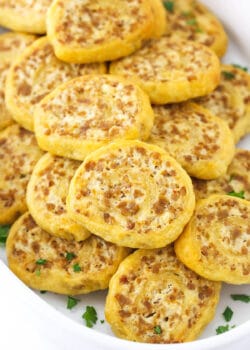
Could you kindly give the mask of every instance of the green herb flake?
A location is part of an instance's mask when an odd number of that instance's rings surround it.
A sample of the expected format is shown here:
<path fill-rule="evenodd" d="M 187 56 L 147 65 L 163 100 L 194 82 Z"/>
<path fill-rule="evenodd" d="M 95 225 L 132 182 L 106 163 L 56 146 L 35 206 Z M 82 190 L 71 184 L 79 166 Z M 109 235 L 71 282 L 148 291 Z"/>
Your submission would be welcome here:
<path fill-rule="evenodd" d="M 100 320 L 100 323 L 103 324 L 104 324 L 105 320 Z"/>
<path fill-rule="evenodd" d="M 244 67 L 238 64 L 233 64 L 234 67 L 242 70 L 246 72 L 248 72 L 248 68 L 246 67 Z"/>
<path fill-rule="evenodd" d="M 87 327 L 92 328 L 96 323 L 98 319 L 96 310 L 95 309 L 93 306 L 88 306 L 87 305 L 86 310 L 83 314 L 82 317 L 85 321 Z"/>
<path fill-rule="evenodd" d="M 68 295 L 67 304 L 67 309 L 71 309 L 70 310 L 76 306 L 79 301 L 79 300 L 73 297 L 69 296 Z"/>
<path fill-rule="evenodd" d="M 234 294 L 230 296 L 232 297 L 231 298 L 236 301 L 240 301 L 242 302 L 249 303 L 250 301 L 250 297 L 249 295 L 241 294 Z"/>
<path fill-rule="evenodd" d="M 218 335 L 226 332 L 229 331 L 229 325 L 225 325 L 225 326 L 222 325 L 220 326 L 216 329 L 216 334 Z"/>
<path fill-rule="evenodd" d="M 43 290 L 41 290 L 40 293 L 43 294 L 47 293 L 47 291 Z"/>
<path fill-rule="evenodd" d="M 161 334 L 162 332 L 162 330 L 160 326 L 158 325 L 154 327 L 154 333 L 157 334 Z"/>
<path fill-rule="evenodd" d="M 194 18 L 187 20 L 186 23 L 187 25 L 196 26 L 198 24 L 196 19 Z"/>
<path fill-rule="evenodd" d="M 183 11 L 181 14 L 185 17 L 194 17 L 194 14 L 190 11 Z"/>
<path fill-rule="evenodd" d="M 163 3 L 165 8 L 166 8 L 168 12 L 173 13 L 174 11 L 174 2 L 172 1 L 164 1 Z"/>
<path fill-rule="evenodd" d="M 74 259 L 75 257 L 76 259 L 76 257 L 75 253 L 71 252 L 66 252 L 65 259 L 66 257 L 66 260 L 70 261 Z"/>
<path fill-rule="evenodd" d="M 35 271 L 35 275 L 39 277 L 41 275 L 41 271 L 42 270 L 38 269 L 36 270 Z"/>
<path fill-rule="evenodd" d="M 231 308 L 227 306 L 222 315 L 223 315 L 226 322 L 228 322 L 232 319 L 233 313 L 232 309 Z"/>
<path fill-rule="evenodd" d="M 235 74 L 231 72 L 227 71 L 222 71 L 222 73 L 225 79 L 230 80 L 234 79 L 235 78 Z"/>
<path fill-rule="evenodd" d="M 243 199 L 245 199 L 244 192 L 245 191 L 236 192 L 233 191 L 226 193 L 231 196 L 236 197 Z"/>
<path fill-rule="evenodd" d="M 73 268 L 74 272 L 80 272 L 81 270 L 81 268 L 78 263 L 77 263 L 73 265 Z"/>
<path fill-rule="evenodd" d="M 0 225 L 0 244 L 5 244 L 7 239 L 10 228 L 10 225 Z"/>
<path fill-rule="evenodd" d="M 44 259 L 41 258 L 37 260 L 36 263 L 38 265 L 44 265 L 48 262 L 46 261 L 48 260 Z"/>

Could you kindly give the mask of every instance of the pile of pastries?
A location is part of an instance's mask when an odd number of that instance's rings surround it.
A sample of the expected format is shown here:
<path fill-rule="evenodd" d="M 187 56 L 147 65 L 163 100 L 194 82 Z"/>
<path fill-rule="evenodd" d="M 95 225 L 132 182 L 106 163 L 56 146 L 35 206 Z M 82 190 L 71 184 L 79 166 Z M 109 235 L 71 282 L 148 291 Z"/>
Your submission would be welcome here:
<path fill-rule="evenodd" d="M 106 318 L 117 336 L 133 341 L 153 343 L 175 343 L 195 340 L 214 315 L 220 294 L 221 282 L 236 284 L 250 283 L 250 151 L 235 149 L 235 144 L 250 131 L 250 77 L 246 70 L 232 65 L 222 65 L 219 60 L 227 50 L 227 36 L 219 20 L 198 1 L 190 0 L 163 1 L 159 0 L 47 0 L 0 1 L 0 24 L 14 31 L 0 35 L 0 225 L 12 224 L 6 246 L 9 268 L 31 288 L 69 295 L 76 295 L 109 288 L 105 308 Z"/>

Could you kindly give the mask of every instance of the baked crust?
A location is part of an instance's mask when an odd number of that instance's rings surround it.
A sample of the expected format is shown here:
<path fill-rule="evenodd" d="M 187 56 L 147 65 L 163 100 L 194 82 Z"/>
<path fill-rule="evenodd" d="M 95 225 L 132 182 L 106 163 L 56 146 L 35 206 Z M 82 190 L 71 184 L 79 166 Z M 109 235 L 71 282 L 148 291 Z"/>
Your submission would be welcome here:
<path fill-rule="evenodd" d="M 106 289 L 110 279 L 117 269 L 121 261 L 129 254 L 130 250 L 126 248 L 122 248 L 106 242 L 99 238 L 93 235 L 83 242 L 70 241 L 52 236 L 38 227 L 28 212 L 17 220 L 10 230 L 6 245 L 7 258 L 10 269 L 28 286 L 35 289 L 49 291 L 61 294 L 71 295 L 84 294 L 97 290 Z M 71 253 L 71 257 L 67 259 L 67 253 Z M 78 266 L 77 271 L 73 268 L 76 264 Z M 41 259 L 43 263 L 36 263 Z"/>
<path fill-rule="evenodd" d="M 198 274 L 211 280 L 224 282 L 234 284 L 243 284 L 250 283 L 249 238 L 249 232 L 250 202 L 236 197 L 225 195 L 213 195 L 198 202 L 194 215 L 182 234 L 175 243 L 175 251 L 179 259 L 187 266 Z"/>
<path fill-rule="evenodd" d="M 44 230 L 53 235 L 70 240 L 82 241 L 90 236 L 90 232 L 86 230 L 83 226 L 76 223 L 69 217 L 66 208 L 66 199 L 68 192 L 70 182 L 75 172 L 81 163 L 74 160 L 53 156 L 47 153 L 38 161 L 33 171 L 28 185 L 26 198 L 30 213 L 38 225 Z"/>
<path fill-rule="evenodd" d="M 11 223 L 21 214 L 27 210 L 27 206 L 25 198 L 26 196 L 26 188 L 33 169 L 36 163 L 44 152 L 38 147 L 34 134 L 26 130 L 15 124 L 0 132 L 0 166 L 1 170 L 0 175 L 0 224 L 7 224 Z"/>
<path fill-rule="evenodd" d="M 150 97 L 152 103 L 157 104 L 164 104 L 174 102 L 181 102 L 196 97 L 206 95 L 215 89 L 220 80 L 220 64 L 218 58 L 215 53 L 205 46 L 195 42 L 180 39 L 176 40 L 172 38 L 162 37 L 160 39 L 150 41 L 142 48 L 131 55 L 111 63 L 110 68 L 110 73 L 121 75 L 133 81 L 141 87 Z"/>
<path fill-rule="evenodd" d="M 179 343 L 195 340 L 203 329 L 213 318 L 219 298 L 221 284 L 204 279 L 185 267 L 177 258 L 171 245 L 162 249 L 144 250 L 138 250 L 124 260 L 111 280 L 105 307 L 106 318 L 115 334 L 119 337 L 138 342 L 157 343 Z"/>
<path fill-rule="evenodd" d="M 42 37 L 25 50 L 15 62 L 8 74 L 6 85 L 6 103 L 9 110 L 17 122 L 25 128 L 34 132 L 34 108 L 41 100 L 58 86 L 63 83 L 79 76 L 87 74 L 97 74 L 106 73 L 107 68 L 105 64 L 94 63 L 90 64 L 67 64 L 57 59 L 53 52 L 53 48 L 46 37 Z"/>
<path fill-rule="evenodd" d="M 215 116 L 207 110 L 194 103 L 186 102 L 187 103 L 161 106 L 153 106 L 155 117 L 155 121 L 148 142 L 159 146 L 163 148 L 181 164 L 188 173 L 192 176 L 203 179 L 213 179 L 225 174 L 228 166 L 234 155 L 235 149 L 233 136 L 226 122 Z"/>
<path fill-rule="evenodd" d="M 82 224 L 92 232 L 106 240 L 122 246 L 137 248 L 155 248 L 162 247 L 176 239 L 181 233 L 192 214 L 195 201 L 191 182 L 189 177 L 179 164 L 162 149 L 157 146 L 148 144 L 138 141 L 117 141 L 103 147 L 87 156 L 82 164 L 78 169 L 70 184 L 69 194 L 67 198 L 67 207 L 72 219 Z"/>
<path fill-rule="evenodd" d="M 154 116 L 148 96 L 137 86 L 129 81 L 117 76 L 107 75 L 86 75 L 65 83 L 61 85 L 50 94 L 42 100 L 35 110 L 35 131 L 39 146 L 53 154 L 79 160 L 83 160 L 88 154 L 112 141 L 119 139 L 140 139 L 144 140 L 148 138 L 153 124 Z"/>

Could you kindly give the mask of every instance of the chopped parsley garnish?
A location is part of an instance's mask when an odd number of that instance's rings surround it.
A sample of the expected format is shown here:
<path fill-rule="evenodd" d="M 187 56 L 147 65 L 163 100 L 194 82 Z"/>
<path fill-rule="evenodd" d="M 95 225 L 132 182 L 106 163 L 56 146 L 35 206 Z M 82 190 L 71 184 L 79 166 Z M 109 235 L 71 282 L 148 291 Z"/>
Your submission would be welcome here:
<path fill-rule="evenodd" d="M 249 295 L 241 294 L 234 294 L 230 296 L 232 297 L 231 298 L 236 301 L 241 301 L 247 303 L 249 303 L 250 301 L 250 297 Z"/>
<path fill-rule="evenodd" d="M 157 334 L 161 334 L 162 332 L 162 330 L 160 326 L 158 325 L 154 327 L 154 333 Z"/>
<path fill-rule="evenodd" d="M 222 325 L 220 326 L 216 329 L 216 334 L 218 335 L 223 333 L 229 331 L 229 325 L 225 325 L 225 326 Z"/>
<path fill-rule="evenodd" d="M 83 314 L 82 317 L 85 321 L 87 327 L 91 328 L 96 324 L 98 317 L 97 318 L 97 313 L 94 307 L 92 306 L 88 306 L 87 305 L 86 310 Z"/>
<path fill-rule="evenodd" d="M 174 2 L 172 1 L 164 1 L 163 3 L 168 12 L 173 13 L 174 11 Z"/>
<path fill-rule="evenodd" d="M 102 325 L 105 321 L 106 320 L 100 320 L 100 322 Z"/>
<path fill-rule="evenodd" d="M 48 262 L 46 261 L 48 260 L 44 259 L 41 258 L 37 260 L 36 263 L 38 265 L 44 265 Z"/>
<path fill-rule="evenodd" d="M 81 270 L 81 268 L 78 263 L 77 263 L 73 265 L 73 268 L 74 272 L 80 272 Z"/>
<path fill-rule="evenodd" d="M 230 80 L 234 79 L 235 78 L 235 74 L 231 72 L 227 71 L 222 71 L 222 73 L 225 79 Z"/>
<path fill-rule="evenodd" d="M 47 291 L 43 290 L 41 290 L 40 293 L 43 294 L 47 293 Z"/>
<path fill-rule="evenodd" d="M 1 225 L 0 228 L 0 244 L 5 244 L 7 239 L 10 228 L 10 225 Z"/>
<path fill-rule="evenodd" d="M 189 19 L 185 22 L 189 25 L 196 26 L 198 24 L 196 19 L 194 18 L 190 19 Z"/>
<path fill-rule="evenodd" d="M 244 191 L 237 192 L 233 191 L 226 193 L 231 196 L 236 197 L 243 199 L 245 199 L 244 192 Z"/>
<path fill-rule="evenodd" d="M 70 261 L 74 259 L 75 257 L 76 259 L 76 255 L 72 252 L 66 252 L 65 259 L 66 257 L 66 260 Z"/>
<path fill-rule="evenodd" d="M 68 295 L 67 305 L 67 309 L 68 309 L 72 310 L 71 309 L 76 306 L 79 301 L 79 300 L 73 297 L 69 296 Z"/>
<path fill-rule="evenodd" d="M 35 271 L 35 275 L 39 277 L 41 275 L 41 271 L 42 270 L 38 269 L 36 270 Z"/>
<path fill-rule="evenodd" d="M 233 314 L 233 312 L 231 308 L 227 306 L 222 315 L 224 316 L 225 321 L 229 322 L 232 318 Z"/>
<path fill-rule="evenodd" d="M 233 64 L 234 67 L 242 70 L 246 72 L 248 71 L 248 68 L 246 67 L 244 67 L 238 64 Z"/>

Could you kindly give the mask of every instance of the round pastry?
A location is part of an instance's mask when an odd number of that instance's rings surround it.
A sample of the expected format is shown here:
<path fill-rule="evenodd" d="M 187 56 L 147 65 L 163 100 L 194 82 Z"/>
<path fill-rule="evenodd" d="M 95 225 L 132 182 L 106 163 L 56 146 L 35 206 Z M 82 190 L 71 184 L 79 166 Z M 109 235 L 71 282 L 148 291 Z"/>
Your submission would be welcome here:
<path fill-rule="evenodd" d="M 175 250 L 178 258 L 187 266 L 198 274 L 213 281 L 222 281 L 233 284 L 239 284 L 250 283 L 250 266 L 249 251 L 250 241 L 249 237 L 250 231 L 249 221 L 250 215 L 250 202 L 239 198 L 227 195 L 213 195 L 205 199 L 199 201 L 194 214 L 191 220 L 186 227 L 183 233 L 175 243 Z"/>
<path fill-rule="evenodd" d="M 66 195 L 67 197 L 70 182 L 75 172 L 81 163 L 77 161 L 69 159 L 53 156 L 47 153 L 39 160 L 34 169 L 28 185 L 26 198 L 29 211 L 36 222 L 41 228 L 51 234 L 65 239 L 81 241 L 89 237 L 90 234 L 83 226 L 76 223 L 69 217 L 66 207 Z"/>
<path fill-rule="evenodd" d="M 220 63 L 215 53 L 205 46 L 195 42 L 179 39 L 178 41 L 167 37 L 163 37 L 158 40 L 153 40 L 149 42 L 141 49 L 129 56 L 111 63 L 110 68 L 110 73 L 121 75 L 137 83 L 150 97 L 152 103 L 158 104 L 162 104 L 185 101 L 191 98 L 205 95 L 213 91 L 218 84 L 220 79 Z"/>
<path fill-rule="evenodd" d="M 167 34 L 178 42 L 179 38 L 195 41 L 207 46 L 215 52 L 219 57 L 223 56 L 226 51 L 228 42 L 227 36 L 222 25 L 216 17 L 202 4 L 195 0 L 177 0 L 173 1 L 169 1 L 173 4 L 166 4 L 168 23 L 168 30 Z"/>
<path fill-rule="evenodd" d="M 214 114 L 223 119 L 227 122 L 234 135 L 235 143 L 236 143 L 245 135 L 249 132 L 250 122 L 250 75 L 241 69 L 230 65 L 222 65 L 221 80 L 217 88 L 210 94 L 195 101 L 208 109 Z"/>
<path fill-rule="evenodd" d="M 120 337 L 133 341 L 151 343 L 178 343 L 191 341 L 197 338 L 204 328 L 214 316 L 219 297 L 221 283 L 206 280 L 187 268 L 177 259 L 172 245 L 162 249 L 146 250 L 138 250 L 124 260 L 111 280 L 105 307 L 106 318 L 115 334 Z"/>
<path fill-rule="evenodd" d="M 17 55 L 23 51 L 25 47 L 29 45 L 35 40 L 35 36 L 18 33 L 6 33 L 0 35 L 0 131 L 13 123 L 13 120 L 10 113 L 7 109 L 5 103 L 5 84 L 6 78 L 10 65 Z"/>
<path fill-rule="evenodd" d="M 120 77 L 109 75 L 86 75 L 70 81 L 60 86 L 42 100 L 35 110 L 35 131 L 38 142 L 41 148 L 46 150 L 53 154 L 79 160 L 83 160 L 89 153 L 106 144 L 113 140 L 122 139 L 135 139 L 139 138 L 143 140 L 148 138 L 153 124 L 154 115 L 148 97 L 139 87 Z"/>
<path fill-rule="evenodd" d="M 29 132 L 17 125 L 13 125 L 0 132 L 0 166 L 1 170 L 0 175 L 0 224 L 5 224 L 12 223 L 19 215 L 27 210 L 26 199 L 25 201 L 26 192 L 26 188 L 33 169 L 36 163 L 42 155 L 43 153 L 38 146 L 34 134 Z"/>
<path fill-rule="evenodd" d="M 212 194 L 230 194 L 250 201 L 250 150 L 237 149 L 234 157 L 232 161 L 227 170 L 226 174 L 214 180 L 208 181 L 193 179 L 193 184 L 195 192 L 196 199 L 202 199 L 208 197 Z"/>
<path fill-rule="evenodd" d="M 26 129 L 33 131 L 34 127 L 33 115 L 35 107 L 40 100 L 62 83 L 85 74 L 106 73 L 106 65 L 97 63 L 81 65 L 75 64 L 67 64 L 58 60 L 54 54 L 52 46 L 48 43 L 48 38 L 44 37 L 38 40 L 23 52 L 11 68 L 8 75 L 6 85 L 6 103 L 9 110 L 12 114 L 14 119 Z"/>
<path fill-rule="evenodd" d="M 69 295 L 85 294 L 90 292 L 107 288 L 111 277 L 116 271 L 120 263 L 130 252 L 128 248 L 118 247 L 99 238 L 93 235 L 83 242 L 70 241 L 55 237 L 42 230 L 35 222 L 29 213 L 26 213 L 16 221 L 10 230 L 6 245 L 7 258 L 10 269 L 26 284 L 31 288 Z"/>
<path fill-rule="evenodd" d="M 225 174 L 228 166 L 232 159 L 235 151 L 234 140 L 231 132 L 228 127 L 227 123 L 216 117 L 207 110 L 194 103 L 186 102 L 187 103 L 161 106 L 154 106 L 155 120 L 148 142 L 159 146 L 163 148 L 180 163 L 189 174 L 195 177 L 205 179 L 213 179 Z"/>
<path fill-rule="evenodd" d="M 46 25 L 45 23 L 46 13 L 50 4 L 51 4 L 52 0 L 0 0 L 0 25 L 8 28 L 14 31 L 17 31 L 42 34 L 46 32 Z"/>
<path fill-rule="evenodd" d="M 153 33 L 152 38 L 160 38 L 167 30 L 167 18 L 166 13 L 162 0 L 149 0 L 151 4 L 151 6 L 153 13 L 155 21 L 153 29 Z"/>
<path fill-rule="evenodd" d="M 64 61 L 77 63 L 100 62 L 112 60 L 128 55 L 140 48 L 144 40 L 153 36 L 155 21 L 151 4 L 151 0 L 118 0 L 114 1 L 92 0 L 81 1 L 75 0 L 62 1 L 58 0 L 54 0 L 48 12 L 47 19 L 47 30 L 48 36 L 54 48 L 56 56 Z"/>
<path fill-rule="evenodd" d="M 67 198 L 67 209 L 74 220 L 82 224 L 92 232 L 106 240 L 122 246 L 137 248 L 156 248 L 165 246 L 176 239 L 180 234 L 192 215 L 195 201 L 191 181 L 186 173 L 177 162 L 162 149 L 154 145 L 150 145 L 139 141 L 118 141 L 101 148 L 87 156 L 83 163 L 78 169 L 70 184 L 69 194 Z"/>

